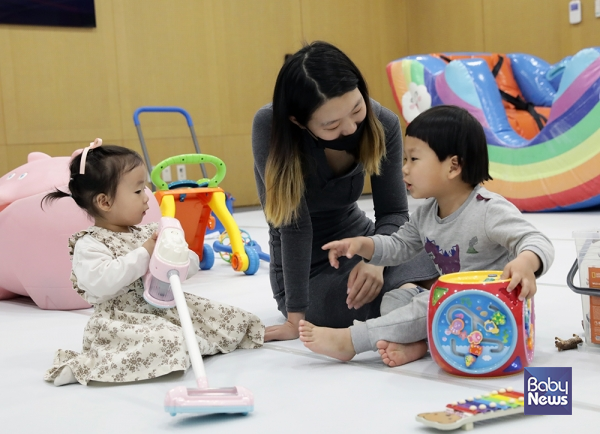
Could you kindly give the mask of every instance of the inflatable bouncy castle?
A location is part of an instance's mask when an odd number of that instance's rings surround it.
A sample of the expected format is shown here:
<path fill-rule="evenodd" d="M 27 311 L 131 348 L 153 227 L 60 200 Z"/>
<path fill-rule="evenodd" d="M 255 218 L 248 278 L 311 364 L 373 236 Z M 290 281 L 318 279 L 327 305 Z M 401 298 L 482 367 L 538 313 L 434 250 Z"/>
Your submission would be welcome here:
<path fill-rule="evenodd" d="M 456 105 L 465 108 L 482 123 L 487 137 L 492 181 L 486 183 L 487 188 L 504 196 L 523 211 L 551 211 L 585 209 L 600 204 L 600 48 L 587 48 L 552 65 L 537 57 L 525 54 L 471 53 L 438 53 L 410 56 L 393 61 L 386 68 L 396 102 L 404 119 L 409 122 L 429 107 L 442 104 Z"/>

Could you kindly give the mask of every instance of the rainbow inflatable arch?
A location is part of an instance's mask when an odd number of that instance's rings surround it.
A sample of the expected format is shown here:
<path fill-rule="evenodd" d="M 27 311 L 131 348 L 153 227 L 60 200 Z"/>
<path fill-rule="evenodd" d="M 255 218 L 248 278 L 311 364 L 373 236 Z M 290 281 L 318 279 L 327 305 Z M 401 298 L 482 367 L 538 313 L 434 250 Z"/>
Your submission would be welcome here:
<path fill-rule="evenodd" d="M 584 209 L 600 205 L 600 48 L 587 48 L 552 65 L 534 56 L 523 54 L 508 54 L 515 78 L 525 99 L 535 106 L 550 107 L 550 114 L 543 128 L 531 139 L 526 139 L 516 133 L 510 126 L 494 76 L 485 60 L 476 58 L 447 61 L 431 55 L 410 56 L 393 61 L 387 65 L 388 76 L 396 101 L 404 119 L 409 122 L 421 112 L 432 106 L 443 104 L 457 105 L 466 109 L 480 121 L 484 128 L 488 142 L 491 175 L 494 179 L 486 184 L 487 188 L 504 196 L 522 211 L 555 211 Z"/>

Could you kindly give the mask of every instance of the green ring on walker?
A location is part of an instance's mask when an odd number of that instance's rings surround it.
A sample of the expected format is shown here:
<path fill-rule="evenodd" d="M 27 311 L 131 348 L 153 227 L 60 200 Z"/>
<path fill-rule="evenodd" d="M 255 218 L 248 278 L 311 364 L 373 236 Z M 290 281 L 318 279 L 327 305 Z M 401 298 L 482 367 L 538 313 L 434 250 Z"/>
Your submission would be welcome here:
<path fill-rule="evenodd" d="M 210 179 L 203 178 L 197 182 L 208 182 L 207 187 L 216 187 L 224 179 L 226 172 L 226 167 L 223 161 L 217 157 L 205 154 L 183 154 L 177 156 L 171 157 L 164 160 L 155 166 L 151 173 L 151 177 L 152 183 L 156 186 L 158 190 L 168 190 L 169 188 L 168 184 L 162 179 L 161 174 L 164 169 L 172 165 L 181 164 L 196 164 L 209 163 L 215 166 L 217 170 L 217 172 L 214 177 Z"/>

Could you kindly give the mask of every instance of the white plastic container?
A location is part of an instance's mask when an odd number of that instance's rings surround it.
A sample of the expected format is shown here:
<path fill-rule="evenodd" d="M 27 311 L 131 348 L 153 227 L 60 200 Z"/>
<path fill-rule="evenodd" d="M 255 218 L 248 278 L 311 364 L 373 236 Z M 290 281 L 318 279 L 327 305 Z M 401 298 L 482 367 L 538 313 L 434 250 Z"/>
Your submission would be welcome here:
<path fill-rule="evenodd" d="M 600 352 L 600 231 L 596 230 L 590 230 L 588 231 L 574 231 L 573 236 L 576 246 L 580 283 L 580 287 L 599 292 L 597 296 L 585 295 L 581 295 L 582 305 L 584 336 L 584 345 L 580 345 L 580 350 L 590 350 Z"/>

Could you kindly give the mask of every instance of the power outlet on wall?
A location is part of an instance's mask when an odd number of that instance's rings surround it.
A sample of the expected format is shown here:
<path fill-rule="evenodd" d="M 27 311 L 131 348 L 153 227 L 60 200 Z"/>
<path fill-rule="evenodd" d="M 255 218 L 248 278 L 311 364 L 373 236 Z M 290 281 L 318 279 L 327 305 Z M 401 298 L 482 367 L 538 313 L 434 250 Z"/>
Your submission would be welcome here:
<path fill-rule="evenodd" d="M 573 0 L 569 2 L 569 20 L 570 24 L 576 24 L 581 23 L 582 19 L 581 0 Z"/>
<path fill-rule="evenodd" d="M 162 170 L 161 175 L 163 181 L 167 182 L 171 182 L 172 180 L 172 176 L 171 167 L 169 166 Z"/>
<path fill-rule="evenodd" d="M 185 165 L 177 165 L 177 179 L 181 181 L 187 179 L 186 173 L 186 169 Z"/>

